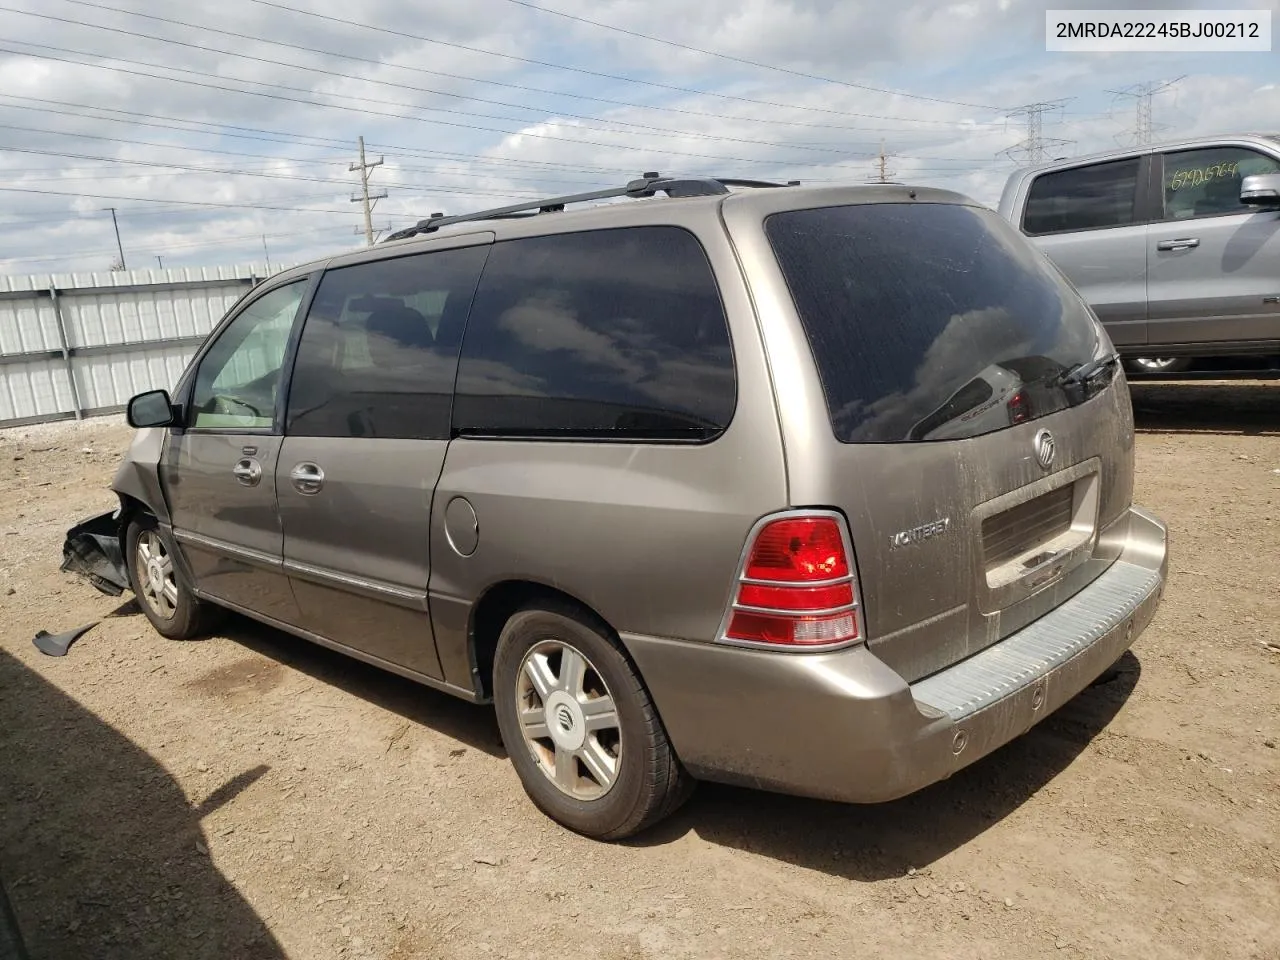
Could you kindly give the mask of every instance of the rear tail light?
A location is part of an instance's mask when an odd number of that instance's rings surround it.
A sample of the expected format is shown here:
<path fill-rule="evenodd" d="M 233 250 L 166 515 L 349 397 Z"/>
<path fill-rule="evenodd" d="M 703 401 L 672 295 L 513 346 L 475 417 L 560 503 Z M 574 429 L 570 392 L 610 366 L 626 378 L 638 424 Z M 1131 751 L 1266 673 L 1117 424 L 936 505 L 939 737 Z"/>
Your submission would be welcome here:
<path fill-rule="evenodd" d="M 1031 417 L 1029 399 L 1025 391 L 1018 390 L 1006 403 L 1011 425 L 1015 425 L 1028 421 Z"/>
<path fill-rule="evenodd" d="M 788 514 L 760 525 L 748 543 L 724 632 L 727 641 L 797 648 L 847 643 L 861 638 L 857 585 L 851 552 L 841 517 L 825 512 Z"/>

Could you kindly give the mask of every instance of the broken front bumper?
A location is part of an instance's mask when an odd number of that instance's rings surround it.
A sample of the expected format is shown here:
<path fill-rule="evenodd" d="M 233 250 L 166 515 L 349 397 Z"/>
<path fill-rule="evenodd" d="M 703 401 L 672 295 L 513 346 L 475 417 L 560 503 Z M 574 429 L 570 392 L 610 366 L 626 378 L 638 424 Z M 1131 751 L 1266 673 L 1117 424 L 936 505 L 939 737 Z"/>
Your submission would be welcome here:
<path fill-rule="evenodd" d="M 118 510 L 101 514 L 86 520 L 68 530 L 63 548 L 63 561 L 59 569 L 85 576 L 99 591 L 112 596 L 119 596 L 130 584 L 120 540 L 120 518 Z"/>

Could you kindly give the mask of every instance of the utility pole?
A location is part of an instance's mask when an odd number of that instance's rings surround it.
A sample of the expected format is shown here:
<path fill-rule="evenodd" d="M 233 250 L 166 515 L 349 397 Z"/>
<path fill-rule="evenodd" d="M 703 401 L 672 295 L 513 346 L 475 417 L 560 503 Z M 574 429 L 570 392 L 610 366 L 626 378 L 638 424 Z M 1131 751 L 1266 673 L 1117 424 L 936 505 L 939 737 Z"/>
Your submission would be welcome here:
<path fill-rule="evenodd" d="M 1171 88 L 1185 77 L 1180 77 L 1167 81 L 1148 81 L 1118 90 L 1108 91 L 1117 98 L 1134 99 L 1136 107 L 1135 124 L 1130 140 L 1134 145 L 1143 146 L 1151 143 L 1154 132 L 1164 125 L 1154 124 L 1153 113 L 1153 102 L 1156 95 Z"/>
<path fill-rule="evenodd" d="M 115 207 L 101 208 L 110 211 L 112 216 L 119 256 L 119 265 L 118 270 L 122 271 L 126 270 L 125 260 L 122 247 Z"/>
<path fill-rule="evenodd" d="M 361 179 L 361 195 L 351 198 L 351 202 L 362 202 L 364 215 L 366 239 L 368 246 L 373 246 L 374 242 L 372 218 L 372 213 L 376 200 L 388 197 L 385 190 L 378 193 L 371 195 L 369 191 L 369 177 L 372 170 L 384 163 L 384 158 L 371 162 L 366 162 L 365 146 L 363 136 L 358 139 L 359 151 L 359 163 L 350 165 L 351 172 L 359 171 Z"/>
<path fill-rule="evenodd" d="M 1032 163 L 1038 163 L 1045 160 L 1049 146 L 1066 146 L 1072 141 L 1055 138 L 1047 138 L 1042 134 L 1045 114 L 1062 108 L 1068 99 L 1061 99 L 1052 101 L 1043 101 L 1024 105 L 1010 110 L 1006 119 L 1025 117 L 1026 123 L 1026 138 L 1002 153 L 1014 159 L 1024 159 Z"/>
<path fill-rule="evenodd" d="M 880 150 L 876 161 L 877 173 L 876 183 L 886 184 L 891 182 L 891 178 L 896 172 L 887 168 L 888 157 L 885 152 L 885 143 L 882 138 L 880 145 Z"/>
<path fill-rule="evenodd" d="M 266 260 L 266 265 L 268 276 L 271 272 L 271 266 L 270 257 L 265 234 L 262 237 L 262 243 Z"/>
<path fill-rule="evenodd" d="M 163 269 L 163 263 L 162 258 L 159 254 L 156 257 L 158 264 L 159 269 Z"/>

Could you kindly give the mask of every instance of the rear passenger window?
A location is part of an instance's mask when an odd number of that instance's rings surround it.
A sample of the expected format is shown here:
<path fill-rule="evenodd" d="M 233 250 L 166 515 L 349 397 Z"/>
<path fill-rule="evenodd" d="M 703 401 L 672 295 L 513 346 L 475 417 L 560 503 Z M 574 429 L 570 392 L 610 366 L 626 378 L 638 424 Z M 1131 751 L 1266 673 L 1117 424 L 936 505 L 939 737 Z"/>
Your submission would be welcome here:
<path fill-rule="evenodd" d="M 323 278 L 302 331 L 290 392 L 286 430 L 292 435 L 363 438 L 447 439 L 458 353 L 471 302 L 488 247 L 479 246 L 377 261 L 328 271 Z"/>
<path fill-rule="evenodd" d="M 696 238 L 676 227 L 642 227 L 574 233 L 501 242 L 493 247 L 471 314 L 460 362 L 453 424 L 463 435 L 691 441 L 712 439 L 728 426 L 737 399 L 728 324 L 708 260 Z"/>
<path fill-rule="evenodd" d="M 1135 204 L 1139 159 L 1133 158 L 1041 175 L 1035 179 L 1031 187 L 1023 220 L 1024 233 L 1035 235 L 1129 225 L 1135 223 Z"/>

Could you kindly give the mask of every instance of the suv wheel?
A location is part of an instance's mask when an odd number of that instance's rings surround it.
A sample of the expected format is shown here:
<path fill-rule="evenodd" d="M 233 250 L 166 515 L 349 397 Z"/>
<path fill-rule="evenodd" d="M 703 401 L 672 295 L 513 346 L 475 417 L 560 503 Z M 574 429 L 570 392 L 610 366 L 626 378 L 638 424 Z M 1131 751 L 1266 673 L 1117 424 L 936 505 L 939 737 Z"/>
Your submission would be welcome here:
<path fill-rule="evenodd" d="M 209 608 L 195 596 L 183 579 L 174 558 L 174 547 L 170 538 L 151 517 L 140 517 L 130 522 L 126 536 L 126 560 L 132 589 L 144 613 L 158 632 L 169 639 L 186 640 L 198 636 L 204 628 Z"/>
<path fill-rule="evenodd" d="M 495 706 L 504 744 L 528 795 L 544 813 L 573 830 L 593 838 L 611 840 L 632 835 L 671 813 L 689 794 L 692 782 L 680 765 L 646 689 L 618 643 L 603 629 L 579 617 L 544 609 L 525 609 L 512 616 L 502 631 L 495 658 L 494 675 Z"/>
<path fill-rule="evenodd" d="M 1130 368 L 1133 372 L 1150 374 L 1182 372 L 1188 369 L 1191 363 L 1191 358 L 1181 357 L 1177 358 L 1134 358 L 1129 361 Z"/>

